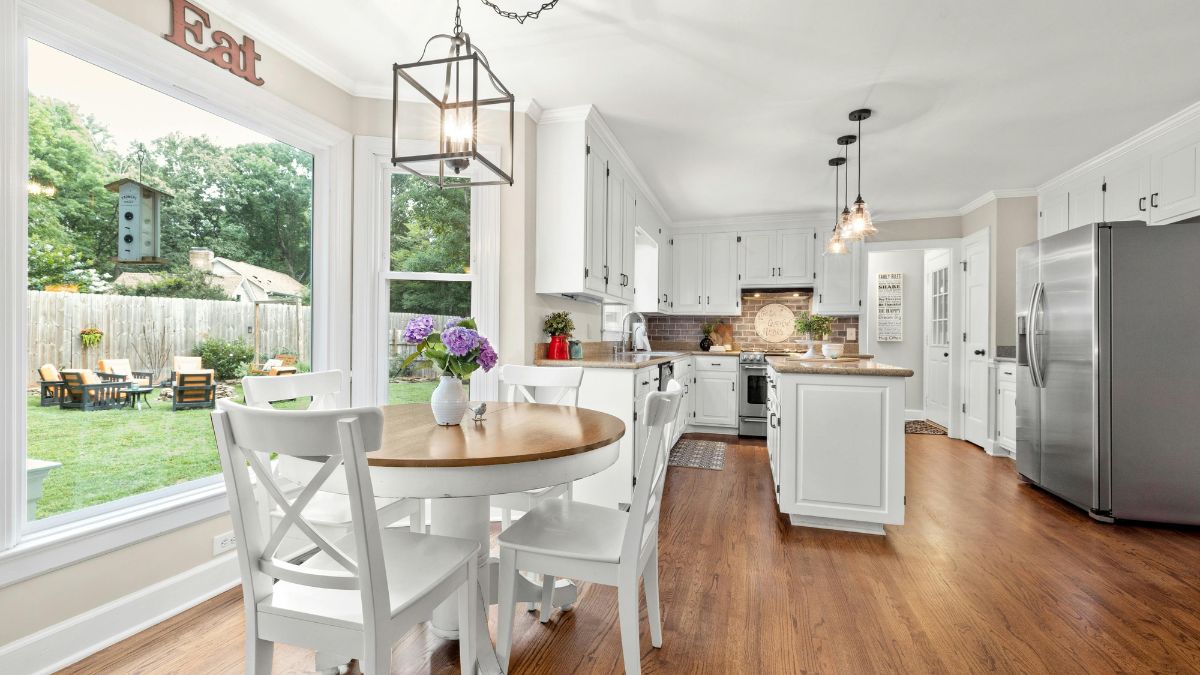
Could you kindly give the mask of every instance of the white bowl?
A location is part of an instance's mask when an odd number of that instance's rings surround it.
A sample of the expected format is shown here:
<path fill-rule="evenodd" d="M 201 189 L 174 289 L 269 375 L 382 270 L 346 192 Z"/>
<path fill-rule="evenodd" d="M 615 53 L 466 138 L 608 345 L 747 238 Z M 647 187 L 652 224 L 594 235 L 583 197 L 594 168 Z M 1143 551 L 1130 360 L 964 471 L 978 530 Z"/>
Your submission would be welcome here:
<path fill-rule="evenodd" d="M 826 358 L 833 359 L 837 359 L 843 354 L 844 348 L 844 344 L 834 343 L 825 343 L 821 349 L 823 354 Z"/>

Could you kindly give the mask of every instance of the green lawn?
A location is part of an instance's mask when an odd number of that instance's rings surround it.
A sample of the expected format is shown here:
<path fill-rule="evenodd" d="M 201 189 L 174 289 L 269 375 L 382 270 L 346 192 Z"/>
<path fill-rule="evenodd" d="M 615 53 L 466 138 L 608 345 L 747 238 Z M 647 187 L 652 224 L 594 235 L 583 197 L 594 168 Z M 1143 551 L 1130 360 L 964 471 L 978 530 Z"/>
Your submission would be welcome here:
<path fill-rule="evenodd" d="M 152 394 L 150 408 L 83 412 L 52 407 L 40 407 L 36 396 L 30 397 L 28 404 L 28 454 L 30 458 L 59 462 L 63 465 L 48 474 L 35 517 L 39 519 L 221 473 L 208 410 L 183 410 L 172 412 L 170 401 L 160 401 Z M 389 384 L 389 403 L 427 402 L 437 382 L 416 382 Z M 281 403 L 280 408 L 304 407 L 306 401 Z M 237 400 L 241 400 L 241 388 L 237 386 Z"/>

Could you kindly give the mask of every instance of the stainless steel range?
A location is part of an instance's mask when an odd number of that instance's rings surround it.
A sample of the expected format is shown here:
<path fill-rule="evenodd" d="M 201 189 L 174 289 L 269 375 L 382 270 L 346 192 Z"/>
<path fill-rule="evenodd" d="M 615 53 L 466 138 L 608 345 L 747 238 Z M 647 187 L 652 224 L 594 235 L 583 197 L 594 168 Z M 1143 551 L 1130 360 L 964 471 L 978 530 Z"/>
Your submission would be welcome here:
<path fill-rule="evenodd" d="M 739 436 L 767 437 L 767 402 L 766 353 L 757 351 L 742 351 L 739 358 L 740 397 L 738 406 L 739 426 Z"/>

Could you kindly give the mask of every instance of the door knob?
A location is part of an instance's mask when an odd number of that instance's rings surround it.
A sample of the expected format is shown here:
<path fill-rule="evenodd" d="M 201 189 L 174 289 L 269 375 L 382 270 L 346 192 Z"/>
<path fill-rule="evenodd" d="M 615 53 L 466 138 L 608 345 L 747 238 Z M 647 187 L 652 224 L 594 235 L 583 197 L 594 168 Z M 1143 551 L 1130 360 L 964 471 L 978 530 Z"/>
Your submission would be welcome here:
<path fill-rule="evenodd" d="M 949 357 L 949 352 L 944 352 L 943 356 L 945 357 Z"/>
<path fill-rule="evenodd" d="M 976 349 L 978 350 L 974 350 L 974 354 L 980 356 L 981 356 L 985 355 L 985 351 L 981 349 Z"/>

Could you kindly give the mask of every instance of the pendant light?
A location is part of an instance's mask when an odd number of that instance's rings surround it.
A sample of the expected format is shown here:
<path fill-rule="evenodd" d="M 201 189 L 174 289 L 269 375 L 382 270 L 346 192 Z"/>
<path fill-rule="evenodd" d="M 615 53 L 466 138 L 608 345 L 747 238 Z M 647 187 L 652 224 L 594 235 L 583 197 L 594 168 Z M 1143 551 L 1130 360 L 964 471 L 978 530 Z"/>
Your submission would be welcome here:
<path fill-rule="evenodd" d="M 825 247 L 825 254 L 839 255 L 847 253 L 848 248 L 841 234 L 839 209 L 838 208 L 840 188 L 840 177 L 841 171 L 840 167 L 846 164 L 846 159 L 842 157 L 836 157 L 828 160 L 828 164 L 835 168 L 835 182 L 834 219 L 833 234 L 827 241 Z"/>
<path fill-rule="evenodd" d="M 877 233 L 877 229 L 873 224 L 868 207 L 861 194 L 861 150 L 862 146 L 861 141 L 858 146 L 858 194 L 853 207 L 849 221 L 849 234 L 857 239 L 864 239 Z M 849 114 L 850 121 L 856 122 L 858 126 L 858 138 L 861 139 L 861 125 L 862 121 L 869 118 L 873 112 L 869 109 L 858 109 Z"/>
<path fill-rule="evenodd" d="M 456 0 L 456 13 L 452 34 L 436 34 L 428 40 L 418 62 L 393 65 L 392 163 L 440 188 L 463 188 L 493 185 L 513 185 L 513 156 L 515 116 L 515 98 L 491 69 L 488 59 L 462 28 L 460 1 Z M 399 149 L 421 123 L 401 114 L 401 90 L 415 92 L 417 101 L 433 105 L 428 126 L 437 128 L 437 152 L 401 155 Z M 498 117 L 507 112 L 507 138 L 496 139 L 500 146 L 498 156 L 508 158 L 504 169 L 481 152 L 479 142 L 480 116 L 488 111 Z M 535 11 L 518 14 L 503 10 L 487 0 L 482 3 L 501 16 L 522 23 L 555 6 L 558 0 L 547 2 Z M 443 41 L 447 44 L 446 56 L 426 58 L 432 44 Z"/>
<path fill-rule="evenodd" d="M 855 143 L 858 138 L 854 135 L 843 135 L 837 139 L 838 145 L 843 146 L 844 156 L 842 161 L 846 166 L 846 179 L 844 187 L 844 197 L 843 208 L 840 215 L 839 222 L 839 230 L 842 240 L 848 243 L 854 241 L 856 237 L 850 226 L 850 221 L 852 214 L 849 206 L 848 193 L 849 176 L 848 153 L 848 146 Z"/>

